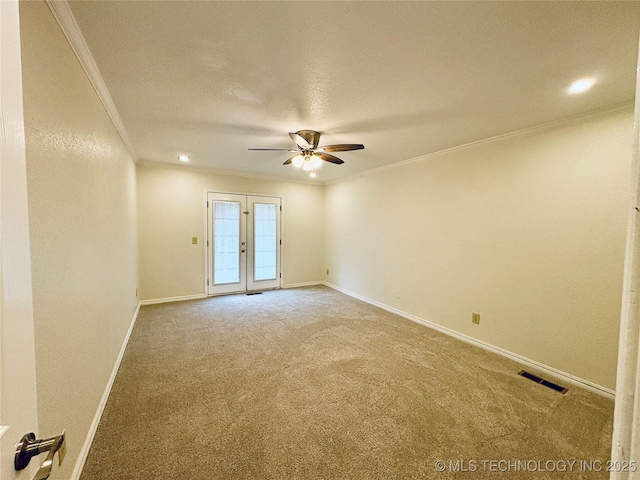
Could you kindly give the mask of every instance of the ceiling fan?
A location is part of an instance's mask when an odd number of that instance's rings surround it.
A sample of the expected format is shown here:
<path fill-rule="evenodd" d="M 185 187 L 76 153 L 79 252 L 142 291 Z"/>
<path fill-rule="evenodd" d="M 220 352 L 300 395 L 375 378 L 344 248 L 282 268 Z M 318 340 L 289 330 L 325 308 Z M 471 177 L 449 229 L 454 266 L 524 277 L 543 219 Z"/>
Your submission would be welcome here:
<path fill-rule="evenodd" d="M 345 163 L 341 159 L 329 153 L 364 149 L 364 145 L 360 144 L 339 144 L 322 146 L 318 146 L 321 134 L 319 132 L 311 130 L 300 130 L 294 133 L 288 133 L 298 148 L 294 149 L 279 148 L 273 149 L 249 148 L 249 150 L 274 151 L 283 151 L 294 152 L 297 154 L 284 162 L 284 165 L 292 164 L 296 167 L 309 172 L 312 177 L 316 176 L 315 170 L 321 166 L 323 161 L 339 165 Z"/>

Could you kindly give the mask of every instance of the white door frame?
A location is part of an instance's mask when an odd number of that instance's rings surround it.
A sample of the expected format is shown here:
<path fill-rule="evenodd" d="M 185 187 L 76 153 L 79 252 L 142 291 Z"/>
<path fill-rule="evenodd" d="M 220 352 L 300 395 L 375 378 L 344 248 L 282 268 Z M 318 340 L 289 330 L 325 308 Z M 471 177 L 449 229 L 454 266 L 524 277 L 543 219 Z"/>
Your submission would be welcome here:
<path fill-rule="evenodd" d="M 0 118 L 0 356 L 0 426 L 0 460 L 0 476 L 1 480 L 32 479 L 39 466 L 39 461 L 32 461 L 24 471 L 16 472 L 13 467 L 14 449 L 25 433 L 38 431 L 33 311 L 27 187 L 20 39 L 19 5 L 17 0 L 0 1 Z"/>
<path fill-rule="evenodd" d="M 273 195 L 261 195 L 249 193 L 227 192 L 211 190 L 204 190 L 204 239 L 204 256 L 206 264 L 204 270 L 204 287 L 206 296 L 212 296 L 230 293 L 241 293 L 250 291 L 276 289 L 282 288 L 283 282 L 282 266 L 283 262 L 282 247 L 283 243 L 282 234 L 282 197 Z M 249 227 L 245 229 L 241 234 L 245 242 L 246 251 L 242 258 L 241 269 L 246 277 L 242 286 L 238 288 L 238 284 L 232 284 L 227 287 L 217 288 L 215 293 L 210 292 L 210 286 L 213 286 L 213 263 L 212 259 L 213 243 L 211 224 L 211 216 L 213 212 L 210 208 L 210 202 L 211 196 L 230 201 L 238 201 L 239 196 L 248 199 L 257 199 L 265 201 L 276 200 L 279 207 L 277 211 L 278 244 L 277 255 L 277 280 L 266 286 L 261 287 L 261 282 L 251 282 L 248 277 L 252 266 L 252 262 L 248 262 L 247 258 L 253 255 L 252 245 L 247 240 Z M 245 202 L 243 210 L 247 212 L 250 207 Z M 248 227 L 250 222 L 240 222 Z"/>
<path fill-rule="evenodd" d="M 640 77 L 640 45 L 636 72 L 636 94 L 635 101 L 631 181 L 632 183 L 628 217 L 620 328 L 619 336 L 616 390 L 611 457 L 613 464 L 620 467 L 611 469 L 610 480 L 640 480 L 640 415 L 640 348 L 639 343 L 640 321 L 640 310 L 637 293 L 640 289 Z"/>

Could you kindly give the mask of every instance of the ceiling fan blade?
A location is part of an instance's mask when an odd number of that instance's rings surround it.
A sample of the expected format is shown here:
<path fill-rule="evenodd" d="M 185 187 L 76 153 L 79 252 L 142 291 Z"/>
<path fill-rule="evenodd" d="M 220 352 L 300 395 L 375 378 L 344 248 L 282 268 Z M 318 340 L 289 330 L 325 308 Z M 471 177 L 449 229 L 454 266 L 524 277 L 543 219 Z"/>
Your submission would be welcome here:
<path fill-rule="evenodd" d="M 323 160 L 331 163 L 338 164 L 342 164 L 345 162 L 344 161 L 334 156 L 327 153 L 320 153 L 316 152 L 315 155 L 319 157 Z"/>
<path fill-rule="evenodd" d="M 311 146 L 307 140 L 297 133 L 289 133 L 289 134 L 292 139 L 300 149 L 310 148 Z"/>
<path fill-rule="evenodd" d="M 299 155 L 294 155 L 294 156 L 286 160 L 283 164 L 284 165 L 288 165 L 292 163 L 293 158 L 294 158 Z"/>
<path fill-rule="evenodd" d="M 280 151 L 297 152 L 298 150 L 289 149 L 283 148 L 272 148 L 274 149 L 266 148 L 250 148 L 247 150 L 254 151 Z"/>
<path fill-rule="evenodd" d="M 317 152 L 337 152 L 357 150 L 364 149 L 364 145 L 360 144 L 336 144 L 334 145 L 330 145 L 318 147 Z"/>

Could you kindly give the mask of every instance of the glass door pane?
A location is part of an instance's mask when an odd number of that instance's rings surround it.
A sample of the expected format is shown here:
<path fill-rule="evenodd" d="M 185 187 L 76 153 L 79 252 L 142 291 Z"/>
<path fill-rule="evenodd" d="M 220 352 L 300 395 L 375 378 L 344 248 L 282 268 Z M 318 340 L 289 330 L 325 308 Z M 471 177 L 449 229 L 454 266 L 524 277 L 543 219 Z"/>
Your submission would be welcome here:
<path fill-rule="evenodd" d="M 279 197 L 269 197 L 247 196 L 248 213 L 247 236 L 248 241 L 247 272 L 247 289 L 252 290 L 263 290 L 281 287 L 280 262 L 280 208 L 281 202 Z"/>
<path fill-rule="evenodd" d="M 277 213 L 275 204 L 270 204 L 254 203 L 254 281 L 277 279 L 277 231 L 276 227 Z"/>
<path fill-rule="evenodd" d="M 214 250 L 214 285 L 236 283 L 240 281 L 240 224 L 241 206 L 239 202 L 221 201 L 214 201 L 213 224 Z"/>
<path fill-rule="evenodd" d="M 247 287 L 247 253 L 246 236 L 247 218 L 246 205 L 247 197 L 244 195 L 208 192 L 207 197 L 207 291 L 209 295 L 214 295 L 245 291 Z"/>

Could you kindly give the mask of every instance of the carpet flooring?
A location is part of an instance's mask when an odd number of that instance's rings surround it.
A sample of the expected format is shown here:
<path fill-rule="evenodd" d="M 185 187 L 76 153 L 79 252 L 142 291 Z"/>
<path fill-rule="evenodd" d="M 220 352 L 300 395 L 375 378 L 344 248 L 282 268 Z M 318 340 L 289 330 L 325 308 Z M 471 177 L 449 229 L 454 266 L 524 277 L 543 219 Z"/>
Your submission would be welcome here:
<path fill-rule="evenodd" d="M 520 365 L 344 295 L 323 286 L 264 292 L 260 295 L 236 295 L 142 307 L 80 479 L 85 480 L 168 479 L 418 479 L 461 478 L 572 479 L 607 478 L 614 402 L 573 386 L 564 395 L 519 376 Z"/>

